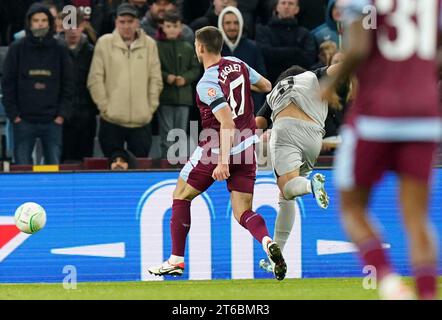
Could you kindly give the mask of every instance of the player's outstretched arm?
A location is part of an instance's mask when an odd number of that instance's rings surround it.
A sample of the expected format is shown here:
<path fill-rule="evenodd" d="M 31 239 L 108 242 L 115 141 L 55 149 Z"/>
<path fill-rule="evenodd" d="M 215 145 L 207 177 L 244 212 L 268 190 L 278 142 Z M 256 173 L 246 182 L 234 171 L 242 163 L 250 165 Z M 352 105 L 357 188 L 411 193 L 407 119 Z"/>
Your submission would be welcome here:
<path fill-rule="evenodd" d="M 342 68 L 342 63 L 343 62 L 339 63 L 329 66 L 326 71 L 327 76 L 332 77 L 338 76 L 341 68 Z"/>
<path fill-rule="evenodd" d="M 251 90 L 256 92 L 263 93 L 267 93 L 271 91 L 272 90 L 272 86 L 271 82 L 267 79 L 265 77 L 261 76 L 261 78 L 255 83 L 251 85 Z"/>
<path fill-rule="evenodd" d="M 345 79 L 348 79 L 353 72 L 367 59 L 371 51 L 371 38 L 372 36 L 370 30 L 364 29 L 362 18 L 355 21 L 349 26 L 347 34 L 348 38 L 348 48 L 344 50 L 345 58 L 341 65 L 336 68 L 335 72 L 332 71 L 330 77 L 322 86 L 322 98 L 329 100 L 333 93 L 341 82 Z"/>

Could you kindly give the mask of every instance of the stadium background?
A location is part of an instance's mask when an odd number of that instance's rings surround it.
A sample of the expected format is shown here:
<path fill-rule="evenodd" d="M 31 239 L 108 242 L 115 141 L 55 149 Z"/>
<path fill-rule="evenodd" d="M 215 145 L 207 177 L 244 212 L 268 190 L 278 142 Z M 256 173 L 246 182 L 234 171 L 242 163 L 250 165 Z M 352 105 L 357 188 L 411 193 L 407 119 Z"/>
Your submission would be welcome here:
<path fill-rule="evenodd" d="M 154 263 L 159 263 L 168 256 L 170 249 L 169 222 L 171 211 L 171 196 L 178 172 L 169 172 L 77 173 L 19 173 L 0 174 L 2 189 L 0 196 L 0 283 L 63 282 L 65 266 L 75 266 L 79 281 L 114 281 L 163 280 L 147 275 L 146 267 Z M 259 244 L 233 220 L 230 212 L 228 194 L 223 183 L 215 183 L 205 194 L 192 204 L 192 226 L 186 253 L 187 268 L 182 279 L 251 279 L 272 277 L 258 268 L 258 261 L 264 257 Z M 285 251 L 289 266 L 288 278 L 360 277 L 364 275 L 358 259 L 344 234 L 339 220 L 336 191 L 333 186 L 333 172 L 329 170 L 318 170 L 327 176 L 328 188 L 332 201 L 329 210 L 323 211 L 317 207 L 312 196 L 306 196 L 297 202 L 298 208 L 295 227 Z M 396 178 L 388 174 L 375 192 L 371 209 L 380 229 L 385 236 L 385 243 L 391 246 L 389 252 L 398 271 L 405 275 L 410 275 L 404 230 L 398 213 Z M 48 219 L 45 229 L 29 237 L 14 231 L 13 216 L 16 207 L 26 201 L 35 201 L 46 207 Z M 259 172 L 257 181 L 254 207 L 263 214 L 272 232 L 276 213 L 278 192 L 270 172 Z M 435 228 L 442 234 L 442 189 L 442 168 L 435 169 L 434 191 L 430 210 Z"/>

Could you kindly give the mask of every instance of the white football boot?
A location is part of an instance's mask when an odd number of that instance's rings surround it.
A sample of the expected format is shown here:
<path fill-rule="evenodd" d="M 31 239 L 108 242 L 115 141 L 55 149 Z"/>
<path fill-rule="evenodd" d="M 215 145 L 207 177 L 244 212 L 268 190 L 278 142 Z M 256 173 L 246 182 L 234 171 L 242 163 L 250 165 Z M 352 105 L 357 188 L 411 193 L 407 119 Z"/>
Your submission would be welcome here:
<path fill-rule="evenodd" d="M 159 276 L 169 275 L 176 276 L 182 276 L 184 271 L 184 262 L 175 265 L 170 263 L 169 260 L 167 260 L 164 262 L 159 266 L 148 268 L 148 272 L 151 274 Z"/>
<path fill-rule="evenodd" d="M 379 288 L 378 292 L 381 300 L 415 300 L 416 298 L 412 290 L 406 285 L 398 274 L 394 273 L 390 273 L 383 278 L 379 283 Z"/>
<path fill-rule="evenodd" d="M 317 203 L 319 207 L 323 209 L 327 209 L 329 204 L 329 197 L 326 191 L 324 186 L 325 184 L 325 176 L 319 173 L 315 173 L 317 174 L 314 174 L 311 180 L 311 185 L 313 197 L 315 198 Z"/>
<path fill-rule="evenodd" d="M 265 259 L 261 259 L 259 262 L 259 267 L 269 273 L 273 273 L 273 266 L 269 260 Z"/>

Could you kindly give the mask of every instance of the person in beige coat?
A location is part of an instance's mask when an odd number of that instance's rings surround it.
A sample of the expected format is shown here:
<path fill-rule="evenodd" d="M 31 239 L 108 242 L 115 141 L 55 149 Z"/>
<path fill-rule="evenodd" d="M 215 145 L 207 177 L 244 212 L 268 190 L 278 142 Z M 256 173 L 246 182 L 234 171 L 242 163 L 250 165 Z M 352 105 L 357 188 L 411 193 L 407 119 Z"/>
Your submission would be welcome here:
<path fill-rule="evenodd" d="M 148 157 L 152 140 L 152 136 L 150 123 L 159 103 L 159 99 L 163 86 L 159 56 L 156 43 L 139 28 L 139 22 L 136 8 L 126 2 L 117 8 L 116 30 L 112 33 L 102 36 L 97 42 L 88 79 L 88 87 L 92 97 L 100 112 L 99 143 L 104 154 L 107 158 L 116 150 L 124 149 L 125 141 L 128 148 L 136 157 Z"/>

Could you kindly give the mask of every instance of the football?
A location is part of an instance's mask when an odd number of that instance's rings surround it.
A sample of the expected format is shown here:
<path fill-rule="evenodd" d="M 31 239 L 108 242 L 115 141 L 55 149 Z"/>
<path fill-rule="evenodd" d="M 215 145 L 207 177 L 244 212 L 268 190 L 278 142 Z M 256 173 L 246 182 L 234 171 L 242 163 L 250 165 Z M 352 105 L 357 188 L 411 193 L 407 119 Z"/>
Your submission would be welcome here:
<path fill-rule="evenodd" d="M 44 208 L 38 204 L 33 202 L 26 202 L 21 205 L 16 209 L 14 217 L 16 226 L 23 232 L 29 234 L 33 234 L 40 230 L 45 226 L 46 222 L 46 212 Z"/>

